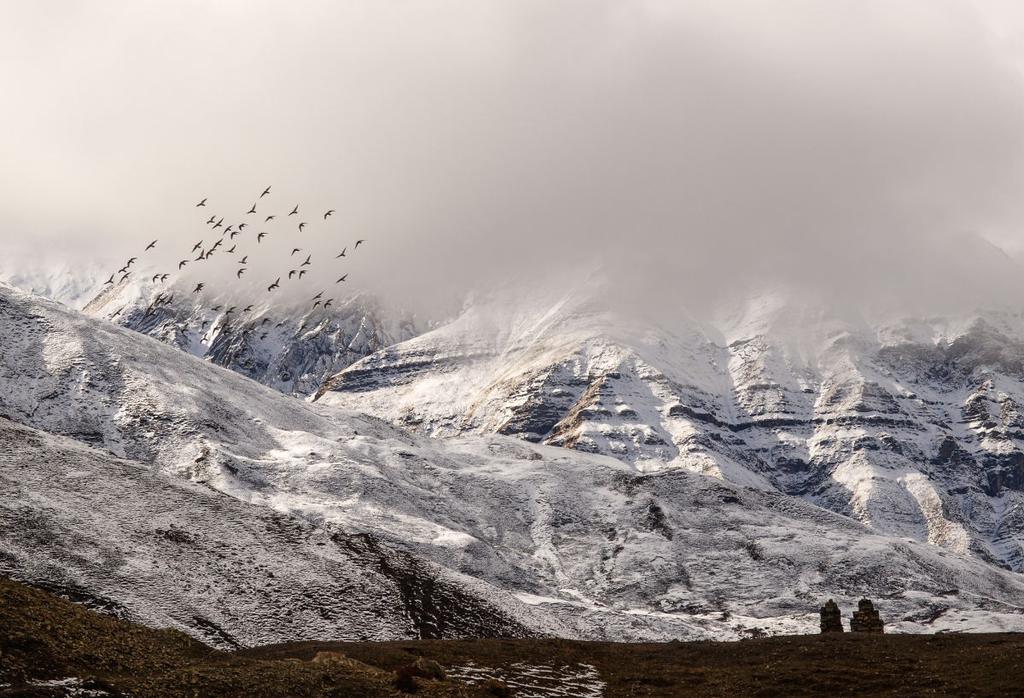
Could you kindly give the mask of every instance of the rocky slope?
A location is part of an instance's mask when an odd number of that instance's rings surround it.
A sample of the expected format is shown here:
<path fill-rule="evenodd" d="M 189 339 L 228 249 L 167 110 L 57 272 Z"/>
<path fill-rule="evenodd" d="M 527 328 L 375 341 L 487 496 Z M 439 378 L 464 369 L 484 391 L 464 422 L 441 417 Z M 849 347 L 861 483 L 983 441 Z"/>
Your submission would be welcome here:
<path fill-rule="evenodd" d="M 914 321 L 844 316 L 781 294 L 755 297 L 705 319 L 607 310 L 587 294 L 571 294 L 551 303 L 478 304 L 448 325 L 371 355 L 334 376 L 316 396 L 321 403 L 360 409 L 428 435 L 499 434 L 616 458 L 645 474 L 677 469 L 710 475 L 730 483 L 795 497 L 855 519 L 879 533 L 931 544 L 1018 571 L 1024 570 L 1024 420 L 1024 315 L 991 313 Z"/>
<path fill-rule="evenodd" d="M 4 571 L 121 604 L 138 618 L 166 622 L 207 638 L 205 618 L 239 642 L 285 640 L 315 625 L 318 637 L 436 632 L 443 621 L 451 634 L 474 634 L 479 630 L 616 639 L 729 637 L 814 629 L 820 600 L 832 596 L 848 604 L 865 594 L 880 601 L 893 630 L 1024 629 L 1022 578 L 965 553 L 878 533 L 855 520 L 769 487 L 752 474 L 752 487 L 678 467 L 658 467 L 493 434 L 433 440 L 335 406 L 299 401 L 139 334 L 0 285 L 0 415 L 10 421 L 3 467 Z M 367 627 L 365 616 L 344 608 L 351 599 L 372 617 L 389 608 L 377 626 Z M 451 602 L 465 613 L 450 615 Z"/>

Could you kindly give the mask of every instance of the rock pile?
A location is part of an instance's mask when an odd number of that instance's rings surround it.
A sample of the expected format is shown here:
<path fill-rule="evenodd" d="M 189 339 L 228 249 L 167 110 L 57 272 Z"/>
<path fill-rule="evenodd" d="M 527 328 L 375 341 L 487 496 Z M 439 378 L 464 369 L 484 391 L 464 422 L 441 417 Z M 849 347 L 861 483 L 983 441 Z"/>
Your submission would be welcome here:
<path fill-rule="evenodd" d="M 820 610 L 820 625 L 821 633 L 837 632 L 841 633 L 844 631 L 842 623 L 841 612 L 837 604 L 830 598 Z"/>
<path fill-rule="evenodd" d="M 858 604 L 858 610 L 854 612 L 850 622 L 851 632 L 857 632 L 878 633 L 880 634 L 884 632 L 884 624 L 879 615 L 878 611 L 874 609 L 872 602 L 867 599 L 861 599 Z"/>

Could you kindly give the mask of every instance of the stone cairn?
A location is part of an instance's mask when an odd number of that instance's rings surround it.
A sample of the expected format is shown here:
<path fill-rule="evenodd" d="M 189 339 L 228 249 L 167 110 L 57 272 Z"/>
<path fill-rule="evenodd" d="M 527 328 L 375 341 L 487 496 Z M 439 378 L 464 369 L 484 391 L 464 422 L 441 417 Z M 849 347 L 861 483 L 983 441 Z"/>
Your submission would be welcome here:
<path fill-rule="evenodd" d="M 833 599 L 829 599 L 820 610 L 820 625 L 821 633 L 844 632 L 840 609 Z"/>
<path fill-rule="evenodd" d="M 884 624 L 879 615 L 878 611 L 874 609 L 872 602 L 866 598 L 860 600 L 858 604 L 858 610 L 854 612 L 850 622 L 850 627 L 852 632 L 857 632 L 876 633 L 880 634 L 884 632 Z"/>

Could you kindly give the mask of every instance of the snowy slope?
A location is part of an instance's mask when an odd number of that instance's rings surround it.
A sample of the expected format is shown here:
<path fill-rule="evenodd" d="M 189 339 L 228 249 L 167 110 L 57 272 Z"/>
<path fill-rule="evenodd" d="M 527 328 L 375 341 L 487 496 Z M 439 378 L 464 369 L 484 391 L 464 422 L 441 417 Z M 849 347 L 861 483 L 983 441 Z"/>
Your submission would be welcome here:
<path fill-rule="evenodd" d="M 935 545 L 1024 571 L 1024 488 L 1024 315 L 991 313 L 921 320 L 843 316 L 805 300 L 774 294 L 752 297 L 703 321 L 610 311 L 582 292 L 539 303 L 476 304 L 450 324 L 368 357 L 334 376 L 317 395 L 321 404 L 360 409 L 431 436 L 497 433 L 614 457 L 645 473 L 677 469 L 720 477 L 727 482 L 797 496 L 858 520 L 879 532 Z"/>
<path fill-rule="evenodd" d="M 327 378 L 356 361 L 384 347 L 416 335 L 423 330 L 416 318 L 406 313 L 389 313 L 373 298 L 362 293 L 337 299 L 328 309 L 288 301 L 255 303 L 235 297 L 227 297 L 214 301 L 198 298 L 184 281 L 166 285 L 143 278 L 124 281 L 104 289 L 84 306 L 84 312 L 95 317 L 107 319 L 249 377 L 284 393 L 304 396 L 315 392 Z"/>
<path fill-rule="evenodd" d="M 0 285 L 0 415 L 31 428 L 66 436 L 149 468 L 150 474 L 118 459 L 85 468 L 78 457 L 47 455 L 75 450 L 64 440 L 1 460 L 14 514 L 6 513 L 4 564 L 14 572 L 76 584 L 131 607 L 142 617 L 162 619 L 168 612 L 153 599 L 128 594 L 127 581 L 138 567 L 148 569 L 145 584 L 170 584 L 178 566 L 199 568 L 184 606 L 245 641 L 292 637 L 292 631 L 265 619 L 247 624 L 243 610 L 262 597 L 263 582 L 231 586 L 238 604 L 218 613 L 218 597 L 204 595 L 212 560 L 200 554 L 168 560 L 157 543 L 137 544 L 155 534 L 132 497 L 123 495 L 124 480 L 153 492 L 143 510 L 161 511 L 152 500 L 172 496 L 189 522 L 188 536 L 201 536 L 219 518 L 212 540 L 237 540 L 245 550 L 287 557 L 288 542 L 266 537 L 266 523 L 253 523 L 242 536 L 221 516 L 202 511 L 204 501 L 229 502 L 233 517 L 267 521 L 271 510 L 301 518 L 309 541 L 296 546 L 296 577 L 319 565 L 316 541 L 324 541 L 323 555 L 342 558 L 361 575 L 367 555 L 376 555 L 377 571 L 393 577 L 391 558 L 429 560 L 448 571 L 434 571 L 468 599 L 494 598 L 479 623 L 491 628 L 515 618 L 524 631 L 610 639 L 727 637 L 814 629 L 817 605 L 830 596 L 850 603 L 864 594 L 877 599 L 893 628 L 910 632 L 932 629 L 1024 629 L 1022 577 L 955 551 L 873 532 L 854 520 L 763 485 L 767 478 L 752 474 L 752 488 L 676 467 L 640 468 L 625 460 L 490 434 L 438 440 L 410 434 L 385 422 L 332 406 L 300 401 L 138 334 Z M 36 519 L 59 531 L 82 526 L 99 563 L 68 565 L 69 544 L 59 536 L 32 537 Z M 64 467 L 106 492 L 94 516 Z M 379 541 L 345 547 L 326 532 L 341 531 L 349 541 Z M 231 496 L 216 500 L 185 480 Z M 28 482 L 18 471 L 27 461 L 38 475 Z M 169 476 L 181 479 L 180 489 L 165 495 Z M 408 625 L 387 625 L 390 633 L 408 633 Z M 154 515 L 152 525 L 169 531 L 169 523 Z M 103 521 L 134 521 L 111 530 Z M 101 551 L 123 551 L 104 563 Z M 36 565 L 48 556 L 61 564 Z"/>
<path fill-rule="evenodd" d="M 0 255 L 0 280 L 21 289 L 65 304 L 72 308 L 81 309 L 96 295 L 103 282 L 109 275 L 108 266 L 97 260 L 78 260 L 72 261 L 39 259 L 38 254 L 28 254 L 5 248 L 6 254 Z"/>

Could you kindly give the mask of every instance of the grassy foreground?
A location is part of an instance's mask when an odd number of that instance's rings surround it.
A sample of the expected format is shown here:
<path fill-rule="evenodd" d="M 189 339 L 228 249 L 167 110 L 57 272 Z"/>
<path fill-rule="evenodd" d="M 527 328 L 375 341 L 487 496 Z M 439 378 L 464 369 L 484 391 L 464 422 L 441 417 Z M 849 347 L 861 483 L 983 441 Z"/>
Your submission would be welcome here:
<path fill-rule="evenodd" d="M 791 636 L 727 643 L 614 644 L 551 640 L 406 641 L 382 643 L 292 643 L 230 653 L 213 650 L 179 632 L 147 628 L 100 615 L 40 590 L 0 578 L 0 696 L 65 696 L 67 689 L 44 682 L 80 678 L 79 688 L 95 691 L 92 695 L 403 696 L 399 684 L 421 696 L 566 695 L 648 696 L 951 695 L 1021 695 L 1024 691 L 1024 636 L 1010 634 L 901 636 Z M 407 676 L 411 664 L 421 657 L 439 662 L 451 675 L 443 680 Z M 470 685 L 453 677 L 468 674 L 500 676 L 502 682 Z"/>

